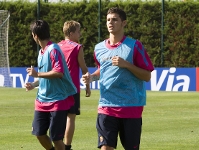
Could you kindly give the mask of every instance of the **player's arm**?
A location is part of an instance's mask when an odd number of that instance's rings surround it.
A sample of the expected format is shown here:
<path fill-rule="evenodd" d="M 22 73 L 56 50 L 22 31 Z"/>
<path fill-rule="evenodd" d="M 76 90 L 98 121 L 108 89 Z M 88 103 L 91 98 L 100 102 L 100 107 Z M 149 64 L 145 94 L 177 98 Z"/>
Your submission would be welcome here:
<path fill-rule="evenodd" d="M 38 75 L 37 77 L 42 78 L 46 78 L 50 79 L 57 78 L 61 78 L 63 75 L 63 73 L 54 71 L 55 70 L 52 70 L 48 72 L 38 72 L 37 76 Z"/>
<path fill-rule="evenodd" d="M 52 50 L 50 54 L 50 58 L 52 63 L 52 70 L 47 72 L 37 72 L 36 69 L 35 71 L 33 67 L 29 68 L 27 68 L 28 75 L 39 78 L 48 78 L 46 79 L 61 78 L 63 75 L 63 67 L 62 56 L 60 52 L 58 50 L 54 49 L 55 50 Z"/>
<path fill-rule="evenodd" d="M 32 82 L 32 84 L 34 87 L 38 87 L 39 85 L 39 80 L 35 80 L 37 81 Z"/>
<path fill-rule="evenodd" d="M 91 82 L 99 80 L 100 76 L 100 69 L 98 68 L 95 72 L 91 74 L 90 81 Z"/>
<path fill-rule="evenodd" d="M 48 72 L 37 72 L 32 66 L 31 68 L 27 68 L 27 71 L 28 75 L 38 78 L 50 78 L 48 79 L 55 78 L 61 78 L 63 75 L 63 73 L 57 72 L 52 70 Z"/>
<path fill-rule="evenodd" d="M 39 80 L 37 80 L 31 83 L 30 82 L 26 83 L 25 83 L 24 87 L 26 88 L 26 91 L 32 90 L 33 89 L 38 86 L 39 86 Z"/>
<path fill-rule="evenodd" d="M 91 75 L 89 79 L 89 83 L 90 82 L 96 81 L 100 79 L 100 64 L 97 59 L 95 54 L 94 52 L 94 57 L 95 63 L 98 69 L 93 73 Z"/>
<path fill-rule="evenodd" d="M 118 56 L 116 56 L 112 58 L 112 65 L 117 66 L 122 68 L 126 68 L 127 69 L 132 73 L 138 78 L 147 82 L 150 80 L 151 76 L 151 71 L 146 70 L 138 67 L 131 63 Z"/>
<path fill-rule="evenodd" d="M 81 46 L 78 54 L 78 63 L 81 69 L 82 73 L 82 75 L 89 74 L 88 69 L 85 62 L 83 49 Z M 88 98 L 91 94 L 90 88 L 90 84 L 88 83 L 84 85 L 86 85 L 86 95 Z"/>
<path fill-rule="evenodd" d="M 100 76 L 100 69 L 98 69 L 93 73 L 91 74 L 87 73 L 83 75 L 82 74 L 82 79 L 84 83 L 84 84 L 88 84 L 94 81 L 99 80 Z"/>
<path fill-rule="evenodd" d="M 95 56 L 95 55 L 94 53 L 94 58 L 95 62 L 98 67 L 98 68 L 95 72 L 90 75 L 91 74 L 86 74 L 82 76 L 82 79 L 85 84 L 87 84 L 100 79 L 100 65 Z"/>
<path fill-rule="evenodd" d="M 100 79 L 100 68 L 98 68 L 94 73 L 90 74 L 86 74 L 82 76 L 82 79 L 85 84 L 88 84 L 94 81 L 96 81 Z"/>
<path fill-rule="evenodd" d="M 94 52 L 94 57 L 95 63 L 98 69 L 93 73 L 92 73 L 90 78 L 90 82 L 96 81 L 100 79 L 100 64 L 96 58 L 96 56 Z"/>
<path fill-rule="evenodd" d="M 81 69 L 83 75 L 87 73 L 88 71 L 88 69 L 85 62 L 83 48 L 81 47 L 78 54 L 78 63 Z"/>
<path fill-rule="evenodd" d="M 143 80 L 147 82 L 150 80 L 151 76 L 151 71 L 146 70 L 138 67 L 126 61 L 124 64 L 124 68 L 128 69 L 128 70 L 134 74 L 135 76 L 141 80 Z"/>
<path fill-rule="evenodd" d="M 148 55 L 142 45 L 138 40 L 136 43 L 136 46 L 134 48 L 134 56 L 133 58 L 134 62 L 133 64 L 125 60 L 118 56 L 113 57 L 112 59 L 112 63 L 113 65 L 128 69 L 131 73 L 132 73 L 138 78 L 147 82 L 150 80 L 151 76 L 151 71 L 154 69 L 151 61 Z"/>

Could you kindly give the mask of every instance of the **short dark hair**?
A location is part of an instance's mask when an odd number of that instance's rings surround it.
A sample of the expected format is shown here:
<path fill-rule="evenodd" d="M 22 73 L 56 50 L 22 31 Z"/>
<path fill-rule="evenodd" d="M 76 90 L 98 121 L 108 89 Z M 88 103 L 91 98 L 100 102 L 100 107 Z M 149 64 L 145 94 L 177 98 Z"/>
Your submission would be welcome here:
<path fill-rule="evenodd" d="M 30 29 L 33 34 L 37 35 L 40 40 L 48 40 L 50 37 L 50 30 L 49 26 L 47 22 L 43 20 L 37 20 L 35 21 L 31 24 Z"/>
<path fill-rule="evenodd" d="M 107 15 L 113 13 L 114 13 L 118 14 L 122 21 L 126 20 L 126 13 L 121 9 L 117 7 L 113 7 L 109 9 L 107 13 Z"/>

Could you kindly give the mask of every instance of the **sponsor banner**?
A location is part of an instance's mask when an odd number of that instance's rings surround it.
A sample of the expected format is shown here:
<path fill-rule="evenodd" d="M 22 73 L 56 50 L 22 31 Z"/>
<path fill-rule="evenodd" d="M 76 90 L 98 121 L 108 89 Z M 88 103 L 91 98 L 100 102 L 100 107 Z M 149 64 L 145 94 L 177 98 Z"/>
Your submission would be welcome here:
<path fill-rule="evenodd" d="M 151 78 L 150 82 L 146 82 L 146 88 L 147 90 L 156 91 L 199 91 L 199 68 L 176 68 L 172 67 L 174 68 L 155 68 L 151 75 Z M 12 87 L 17 88 L 24 88 L 24 84 L 27 82 L 32 82 L 37 79 L 35 79 L 31 76 L 27 75 L 25 67 L 11 67 L 10 70 L 11 74 L 10 75 L 12 83 Z M 5 80 L 3 79 L 8 78 L 8 77 L 0 72 L 0 86 L 6 86 Z M 100 85 L 99 86 L 99 81 L 96 81 L 91 83 L 91 89 L 99 89 Z M 80 75 L 80 83 L 81 83 L 80 87 L 81 89 L 85 89 L 85 85 L 83 83 L 81 79 L 81 73 Z M 98 68 L 91 67 L 89 67 L 89 72 L 92 73 Z"/>
<path fill-rule="evenodd" d="M 196 68 L 155 68 L 151 75 L 151 79 L 150 82 L 146 83 L 146 87 L 148 90 L 155 91 L 196 91 Z"/>
<path fill-rule="evenodd" d="M 199 67 L 197 67 L 196 70 L 196 91 L 199 91 Z"/>

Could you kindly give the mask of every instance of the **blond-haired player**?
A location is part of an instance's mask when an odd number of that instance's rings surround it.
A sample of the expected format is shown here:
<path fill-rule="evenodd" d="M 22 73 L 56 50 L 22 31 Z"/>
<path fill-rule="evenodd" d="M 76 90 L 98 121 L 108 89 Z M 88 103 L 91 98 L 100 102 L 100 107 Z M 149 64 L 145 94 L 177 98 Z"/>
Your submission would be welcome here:
<path fill-rule="evenodd" d="M 65 40 L 60 41 L 58 44 L 60 47 L 65 56 L 65 59 L 67 63 L 73 82 L 75 85 L 77 89 L 77 94 L 74 95 L 75 103 L 75 105 L 71 108 L 67 117 L 67 121 L 65 135 L 65 139 L 64 141 L 66 150 L 70 150 L 71 149 L 71 145 L 75 129 L 75 121 L 76 115 L 80 115 L 80 87 L 79 70 L 81 69 L 83 75 L 84 75 L 88 73 L 88 69 L 85 62 L 84 57 L 83 47 L 82 45 L 78 43 L 80 36 L 81 36 L 80 29 L 81 26 L 79 22 L 71 20 L 72 21 L 67 21 L 65 22 L 63 27 L 63 31 L 65 38 Z M 86 96 L 89 97 L 91 93 L 90 88 L 88 83 L 86 86 Z"/>

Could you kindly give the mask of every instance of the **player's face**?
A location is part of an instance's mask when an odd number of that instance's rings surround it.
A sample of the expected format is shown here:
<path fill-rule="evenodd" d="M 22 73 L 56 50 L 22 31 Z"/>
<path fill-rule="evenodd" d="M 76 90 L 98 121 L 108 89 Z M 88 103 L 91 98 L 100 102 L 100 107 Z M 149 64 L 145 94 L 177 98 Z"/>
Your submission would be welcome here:
<path fill-rule="evenodd" d="M 114 13 L 109 14 L 107 16 L 107 20 L 106 22 L 108 31 L 110 32 L 108 33 L 114 33 L 112 34 L 117 33 L 119 33 L 117 32 L 123 31 L 124 26 L 126 25 L 126 21 L 122 21 L 118 14 Z"/>
<path fill-rule="evenodd" d="M 76 42 L 78 42 L 81 35 L 80 28 L 81 27 L 78 27 L 75 32 L 71 33 L 71 39 Z"/>
<path fill-rule="evenodd" d="M 33 38 L 38 45 L 38 41 L 37 34 L 36 36 L 33 32 L 32 34 Z"/>

